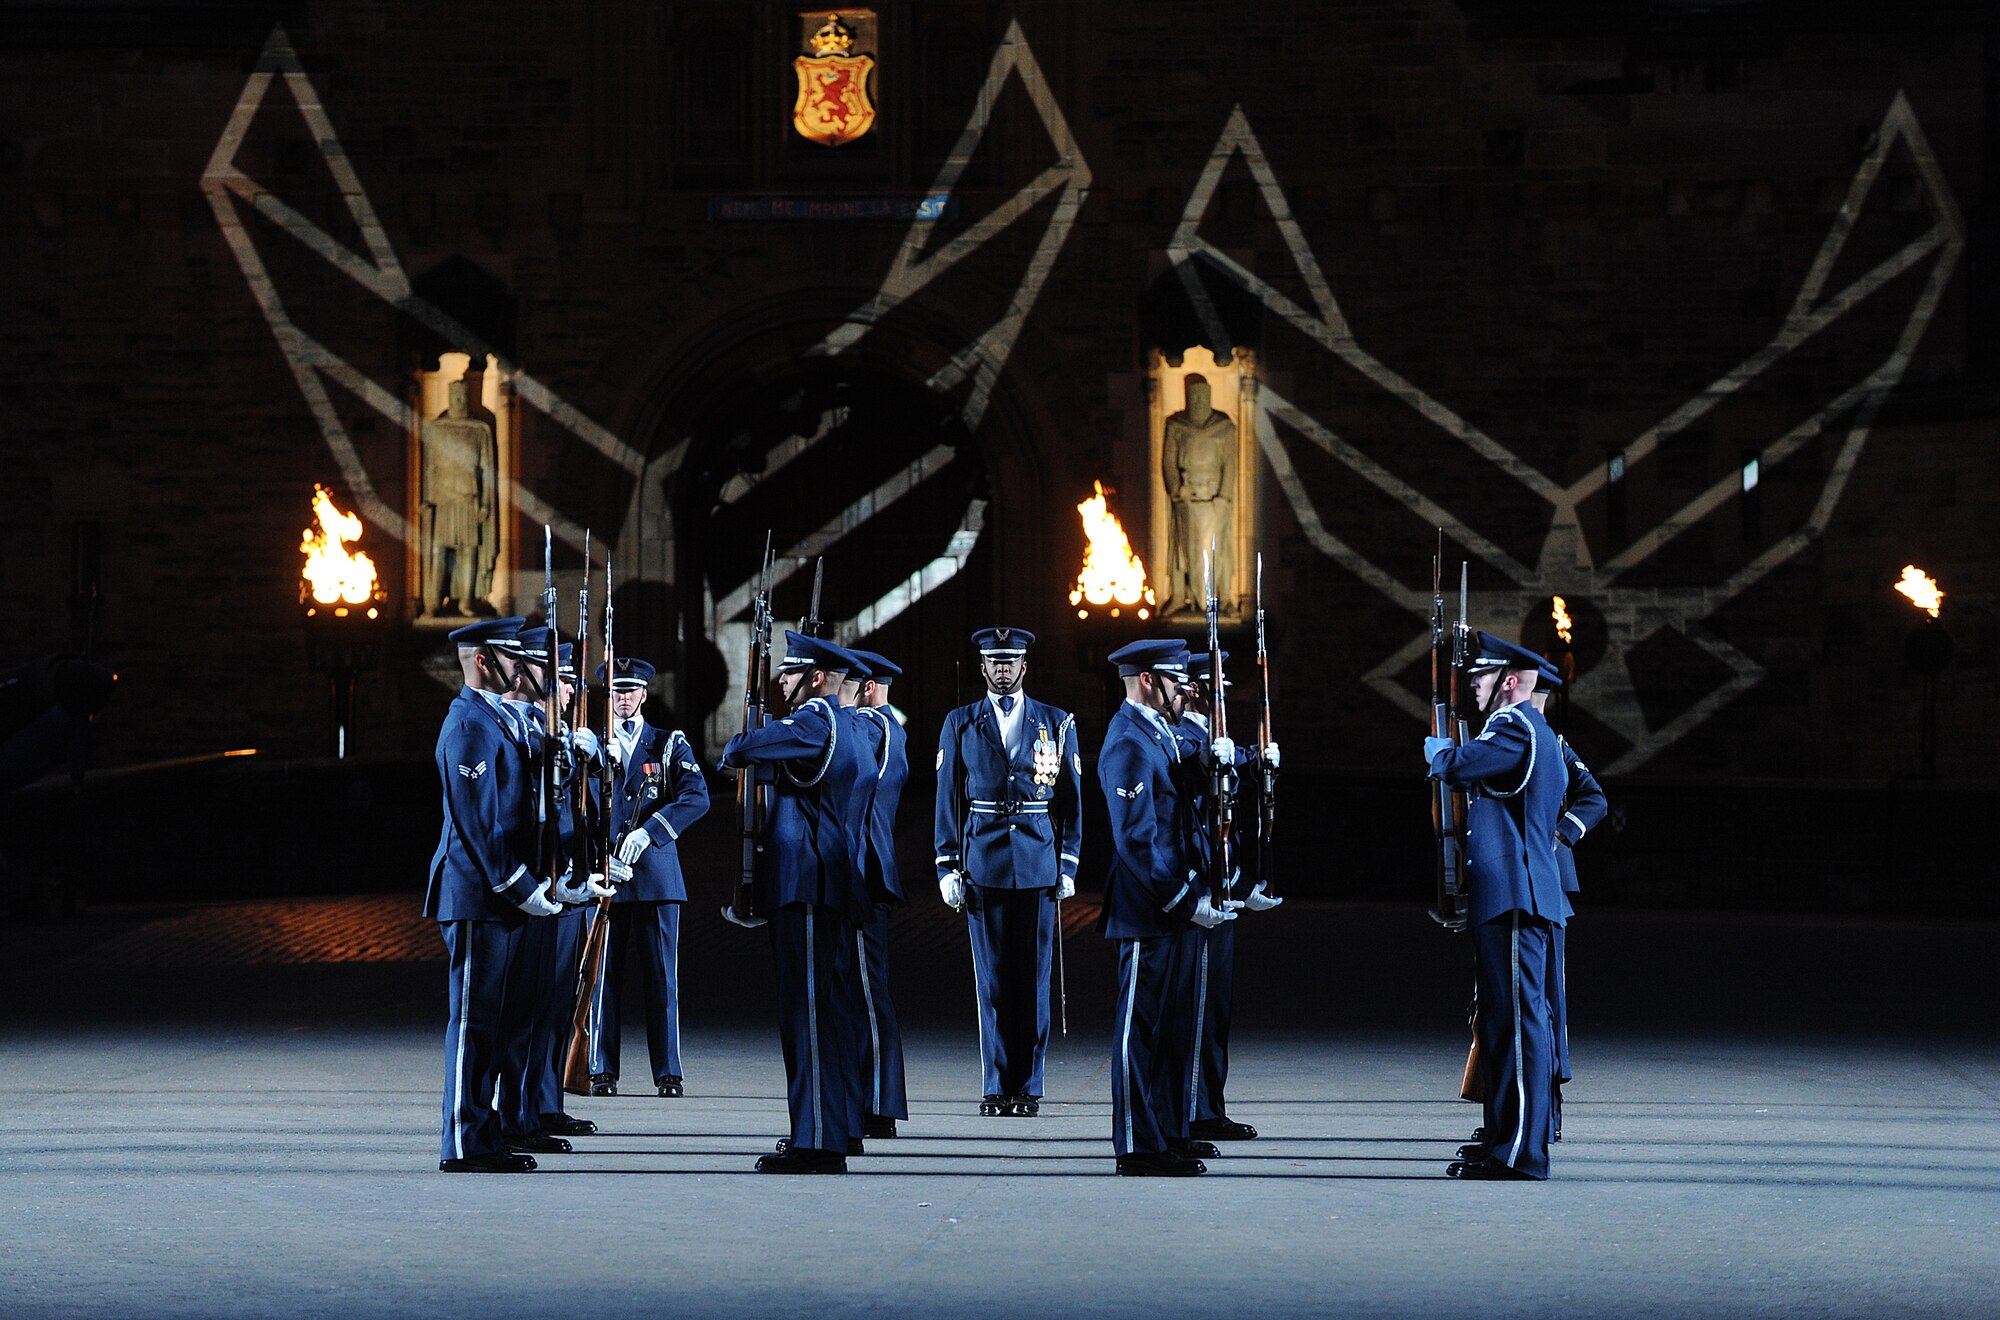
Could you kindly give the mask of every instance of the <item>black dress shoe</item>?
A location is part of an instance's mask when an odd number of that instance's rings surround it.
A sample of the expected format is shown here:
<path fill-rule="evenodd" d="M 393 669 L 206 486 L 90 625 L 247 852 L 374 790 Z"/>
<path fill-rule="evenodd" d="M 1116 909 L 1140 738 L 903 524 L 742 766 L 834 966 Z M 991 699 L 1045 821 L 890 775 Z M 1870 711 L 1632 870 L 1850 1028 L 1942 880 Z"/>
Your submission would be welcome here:
<path fill-rule="evenodd" d="M 1447 1166 L 1446 1173 L 1449 1178 L 1469 1181 L 1539 1181 L 1528 1174 L 1519 1171 L 1508 1165 L 1488 1157 L 1483 1160 L 1454 1162 Z"/>
<path fill-rule="evenodd" d="M 678 1076 L 670 1076 L 661 1080 L 658 1085 L 658 1093 L 661 1098 L 681 1098 L 683 1094 L 683 1079 Z"/>
<path fill-rule="evenodd" d="M 590 1095 L 595 1096 L 613 1096 L 617 1094 L 616 1078 L 610 1075 L 601 1074 L 593 1075 L 590 1081 Z"/>
<path fill-rule="evenodd" d="M 1116 1173 L 1121 1176 L 1180 1177 L 1197 1176 L 1206 1173 L 1206 1166 L 1200 1160 L 1187 1157 L 1170 1150 L 1157 1152 L 1138 1152 L 1118 1156 L 1116 1160 Z"/>
<path fill-rule="evenodd" d="M 834 1152 L 807 1148 L 790 1148 L 787 1142 L 788 1148 L 783 1153 L 761 1156 L 756 1163 L 756 1172 L 770 1174 L 844 1174 L 847 1170 L 845 1156 Z"/>
<path fill-rule="evenodd" d="M 1038 1117 L 1040 1097 L 1023 1093 L 1012 1097 L 1008 1102 L 1008 1112 L 1012 1117 Z"/>
<path fill-rule="evenodd" d="M 1169 1139 L 1169 1148 L 1175 1153 L 1191 1158 L 1220 1158 L 1221 1152 L 1218 1147 L 1208 1141 L 1195 1139 Z"/>
<path fill-rule="evenodd" d="M 527 1134 L 502 1134 L 502 1142 L 509 1150 L 517 1152 L 568 1153 L 572 1151 L 571 1143 L 562 1138 L 541 1133 Z"/>
<path fill-rule="evenodd" d="M 865 1154 L 863 1138 L 849 1138 L 847 1143 L 846 1154 L 850 1156 L 856 1156 Z M 781 1138 L 775 1144 L 775 1152 L 782 1157 L 790 1151 L 792 1144 L 790 1138 Z"/>
<path fill-rule="evenodd" d="M 562 1113 L 540 1115 L 541 1128 L 544 1133 L 556 1136 L 564 1136 L 593 1135 L 599 1130 L 593 1121 L 578 1118 Z"/>
<path fill-rule="evenodd" d="M 1211 1141 L 1252 1140 L 1258 1136 L 1258 1130 L 1249 1124 L 1237 1122 L 1224 1116 L 1208 1119 L 1191 1120 L 1189 1124 L 1190 1137 Z"/>
<path fill-rule="evenodd" d="M 494 1152 L 458 1158 L 440 1160 L 439 1166 L 440 1172 L 457 1173 L 524 1173 L 537 1169 L 537 1163 L 531 1156 L 499 1152 Z"/>
<path fill-rule="evenodd" d="M 867 1138 L 894 1138 L 897 1134 L 897 1120 L 892 1117 L 870 1114 L 864 1116 L 863 1127 L 863 1136 Z"/>
<path fill-rule="evenodd" d="M 995 1094 L 983 1097 L 980 1107 L 980 1115 L 985 1116 L 1003 1116 L 1007 1115 L 1010 1103 L 1007 1097 Z"/>
<path fill-rule="evenodd" d="M 1482 1144 L 1484 1141 L 1484 1131 L 1483 1127 L 1478 1127 L 1473 1130 L 1468 1139 L 1471 1144 Z"/>
<path fill-rule="evenodd" d="M 1491 1149 L 1482 1144 L 1475 1144 L 1469 1143 L 1458 1148 L 1456 1154 L 1458 1160 L 1469 1163 L 1476 1163 L 1486 1160 L 1491 1154 Z"/>

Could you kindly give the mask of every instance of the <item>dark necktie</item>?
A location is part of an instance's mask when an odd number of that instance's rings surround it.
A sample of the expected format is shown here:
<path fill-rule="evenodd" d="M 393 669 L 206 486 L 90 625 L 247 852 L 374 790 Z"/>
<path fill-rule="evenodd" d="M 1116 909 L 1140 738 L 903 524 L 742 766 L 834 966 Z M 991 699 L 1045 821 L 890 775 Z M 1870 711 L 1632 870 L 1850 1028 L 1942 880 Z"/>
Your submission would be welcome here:
<path fill-rule="evenodd" d="M 629 740 L 635 735 L 636 725 L 636 721 L 628 719 L 621 724 L 621 734 L 624 739 Z"/>
<path fill-rule="evenodd" d="M 1014 695 L 1005 695 L 999 698 L 1000 710 L 1003 716 L 1011 715 L 1015 703 L 1017 699 Z"/>

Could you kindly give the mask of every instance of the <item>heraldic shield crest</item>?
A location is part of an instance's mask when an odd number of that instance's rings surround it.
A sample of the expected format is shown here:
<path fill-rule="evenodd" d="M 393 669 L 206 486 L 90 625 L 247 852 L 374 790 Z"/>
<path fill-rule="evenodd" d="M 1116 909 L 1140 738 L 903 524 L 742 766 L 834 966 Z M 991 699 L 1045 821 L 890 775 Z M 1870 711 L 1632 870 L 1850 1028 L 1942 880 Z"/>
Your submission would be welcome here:
<path fill-rule="evenodd" d="M 827 146 L 838 146 L 866 135 L 875 123 L 876 110 L 869 96 L 869 84 L 876 62 L 872 56 L 851 54 L 856 36 L 838 15 L 832 15 L 808 38 L 813 55 L 801 55 L 792 62 L 799 84 L 793 115 L 794 128 L 801 136 Z"/>

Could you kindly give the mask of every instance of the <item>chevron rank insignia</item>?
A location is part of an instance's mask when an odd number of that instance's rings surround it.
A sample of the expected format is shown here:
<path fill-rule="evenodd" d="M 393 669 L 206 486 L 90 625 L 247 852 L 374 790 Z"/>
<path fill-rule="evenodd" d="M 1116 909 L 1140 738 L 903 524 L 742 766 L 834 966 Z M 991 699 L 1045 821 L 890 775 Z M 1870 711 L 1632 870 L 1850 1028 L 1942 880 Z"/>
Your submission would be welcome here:
<path fill-rule="evenodd" d="M 942 764 L 944 757 L 944 752 L 941 747 L 937 752 L 935 761 L 934 770 L 941 770 Z"/>
<path fill-rule="evenodd" d="M 1114 790 L 1119 796 L 1129 799 L 1135 799 L 1145 790 L 1145 784 L 1142 782 L 1129 789 L 1118 788 Z"/>
<path fill-rule="evenodd" d="M 462 776 L 474 781 L 485 774 L 488 768 L 488 763 L 482 760 L 475 766 L 469 766 L 461 764 L 457 767 L 458 773 Z"/>

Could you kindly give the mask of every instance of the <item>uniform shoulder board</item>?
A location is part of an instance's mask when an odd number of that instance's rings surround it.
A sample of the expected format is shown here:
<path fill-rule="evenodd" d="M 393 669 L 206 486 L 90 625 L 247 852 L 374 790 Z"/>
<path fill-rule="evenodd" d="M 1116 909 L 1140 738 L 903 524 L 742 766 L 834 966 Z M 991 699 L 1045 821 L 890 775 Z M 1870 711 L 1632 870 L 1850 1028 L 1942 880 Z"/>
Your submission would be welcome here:
<path fill-rule="evenodd" d="M 458 765 L 457 770 L 460 775 L 470 780 L 476 780 L 488 771 L 488 762 L 481 759 L 476 765 L 470 766 L 463 764 Z"/>

